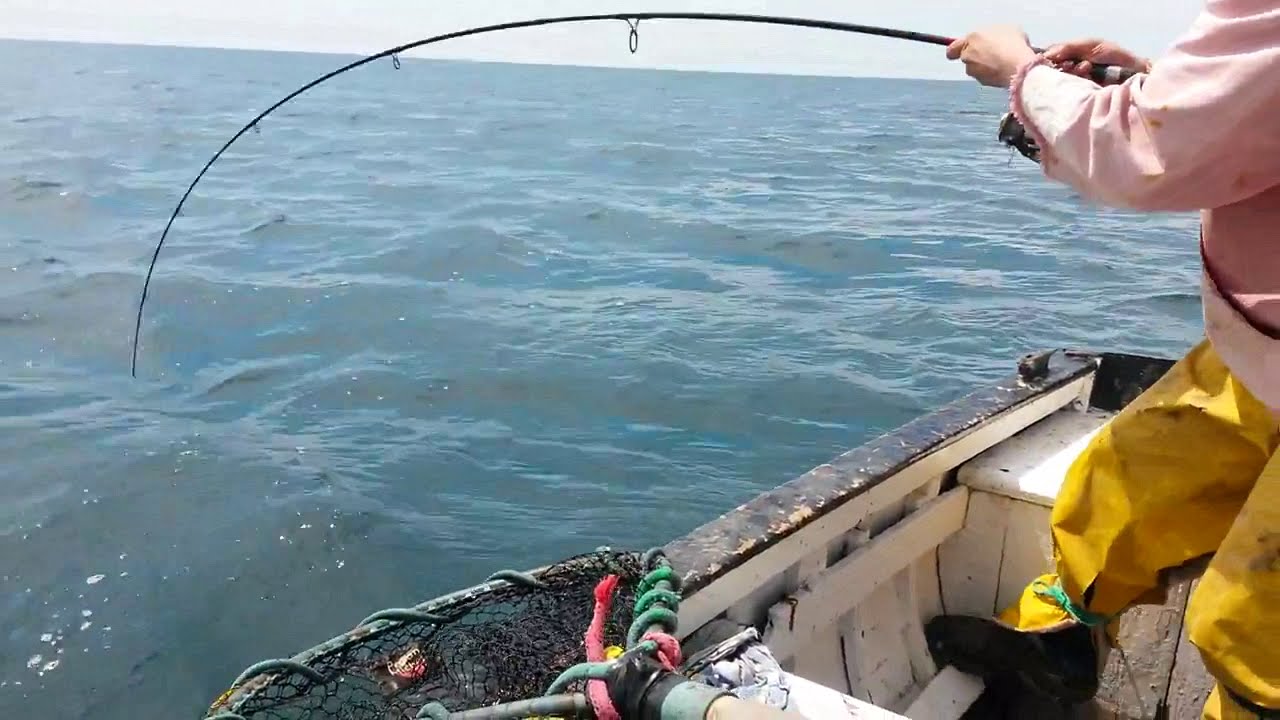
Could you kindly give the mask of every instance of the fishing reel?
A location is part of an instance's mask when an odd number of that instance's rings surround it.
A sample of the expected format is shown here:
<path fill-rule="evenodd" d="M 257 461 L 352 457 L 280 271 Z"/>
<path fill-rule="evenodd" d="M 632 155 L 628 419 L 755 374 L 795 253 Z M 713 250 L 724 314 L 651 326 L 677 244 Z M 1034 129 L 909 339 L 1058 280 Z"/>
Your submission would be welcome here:
<path fill-rule="evenodd" d="M 1025 157 L 1039 164 L 1041 150 L 1034 139 L 1012 112 L 1006 112 L 1001 118 L 998 129 L 998 138 L 1000 142 L 1016 150 Z M 1140 72 L 1149 72 L 1151 63 L 1147 62 L 1146 67 L 1141 69 L 1102 64 L 1093 65 L 1088 76 L 1100 86 L 1122 84 Z"/>
<path fill-rule="evenodd" d="M 1001 119 L 998 128 L 998 138 L 1000 142 L 1016 150 L 1025 157 L 1036 163 L 1040 163 L 1040 149 L 1034 138 L 1028 133 L 1012 112 L 1006 112 Z"/>

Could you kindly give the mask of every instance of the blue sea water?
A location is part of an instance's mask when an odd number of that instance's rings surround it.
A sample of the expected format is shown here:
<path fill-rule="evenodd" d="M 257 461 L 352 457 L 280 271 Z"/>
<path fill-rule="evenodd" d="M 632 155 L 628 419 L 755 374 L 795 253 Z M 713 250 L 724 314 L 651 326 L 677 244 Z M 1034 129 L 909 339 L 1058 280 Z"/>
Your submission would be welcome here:
<path fill-rule="evenodd" d="M 1200 335 L 1194 216 L 1140 216 L 1090 207 L 993 141 L 1003 96 L 968 83 L 762 76 L 412 61 L 373 64 L 300 97 L 243 138 L 198 186 L 161 257 L 145 320 L 138 380 L 129 379 L 129 347 L 143 270 L 168 213 L 201 164 L 241 123 L 297 85 L 346 61 L 338 56 L 0 42 L 0 665 L 0 718 L 195 718 L 247 663 L 287 655 L 346 629 L 372 610 L 413 603 L 480 580 L 497 568 L 533 566 L 605 544 L 639 548 L 661 543 L 859 443 L 1009 372 L 1017 355 L 1061 345 L 1177 356 Z"/>

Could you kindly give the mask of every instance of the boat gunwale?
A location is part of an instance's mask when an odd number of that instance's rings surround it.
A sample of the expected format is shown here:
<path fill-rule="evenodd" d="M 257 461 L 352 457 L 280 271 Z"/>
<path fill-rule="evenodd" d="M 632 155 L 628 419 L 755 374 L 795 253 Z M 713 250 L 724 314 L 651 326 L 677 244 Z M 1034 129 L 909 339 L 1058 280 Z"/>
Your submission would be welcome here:
<path fill-rule="evenodd" d="M 944 448 L 986 423 L 1092 373 L 1094 377 L 1088 407 L 1112 411 L 1120 409 L 1162 376 L 1174 362 L 1163 358 L 1119 353 L 1066 350 L 1042 353 L 1049 363 L 1043 376 L 1026 381 L 1021 372 L 1011 374 L 877 437 L 785 483 L 761 493 L 736 508 L 668 543 L 663 549 L 675 568 L 682 573 L 686 595 L 699 591 L 852 500 L 864 494 L 924 458 Z"/>
<path fill-rule="evenodd" d="M 852 500 L 859 497 L 925 457 L 939 451 L 982 424 L 1097 371 L 1099 354 L 1074 352 L 1052 357 L 1044 377 L 1026 382 L 1016 372 L 916 418 L 782 484 L 761 493 L 731 511 L 668 543 L 664 549 L 670 561 L 682 574 L 687 594 L 698 591 Z"/>

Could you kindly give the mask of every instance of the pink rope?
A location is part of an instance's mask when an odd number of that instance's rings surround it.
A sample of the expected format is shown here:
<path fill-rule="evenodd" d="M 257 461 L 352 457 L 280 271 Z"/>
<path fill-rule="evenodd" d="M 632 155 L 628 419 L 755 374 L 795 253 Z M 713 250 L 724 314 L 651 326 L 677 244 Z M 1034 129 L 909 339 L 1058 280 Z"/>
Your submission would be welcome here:
<path fill-rule="evenodd" d="M 584 638 L 586 648 L 587 660 L 591 662 L 601 662 L 605 660 L 604 627 L 612 601 L 613 593 L 619 580 L 618 575 L 609 575 L 602 579 L 594 590 L 595 603 L 592 620 Z M 589 680 L 587 686 L 587 693 L 593 707 L 597 720 L 622 720 L 609 696 L 607 687 L 603 680 Z"/>
<path fill-rule="evenodd" d="M 679 642 L 672 636 L 666 633 L 658 632 L 648 632 L 641 639 L 654 641 L 658 645 L 657 657 L 666 670 L 674 672 L 682 660 Z"/>

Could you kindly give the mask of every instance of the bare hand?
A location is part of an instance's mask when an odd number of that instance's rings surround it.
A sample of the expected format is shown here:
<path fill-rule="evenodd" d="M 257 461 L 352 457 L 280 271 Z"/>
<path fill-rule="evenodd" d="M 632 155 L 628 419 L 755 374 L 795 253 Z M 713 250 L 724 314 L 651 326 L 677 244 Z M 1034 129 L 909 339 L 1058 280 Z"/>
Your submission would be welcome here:
<path fill-rule="evenodd" d="M 995 87 L 1009 87 L 1013 77 L 1022 66 L 1036 57 L 1036 53 L 1031 46 L 1025 33 L 1021 28 L 1011 25 L 998 25 L 979 30 L 956 40 L 947 49 L 947 58 L 953 60 L 960 59 L 965 65 L 966 73 L 984 85 Z"/>
<path fill-rule="evenodd" d="M 1115 65 L 1138 72 L 1149 72 L 1151 67 L 1150 61 L 1107 41 L 1098 39 L 1082 39 L 1053 45 L 1045 51 L 1044 56 L 1062 71 L 1087 78 L 1095 64 Z"/>

